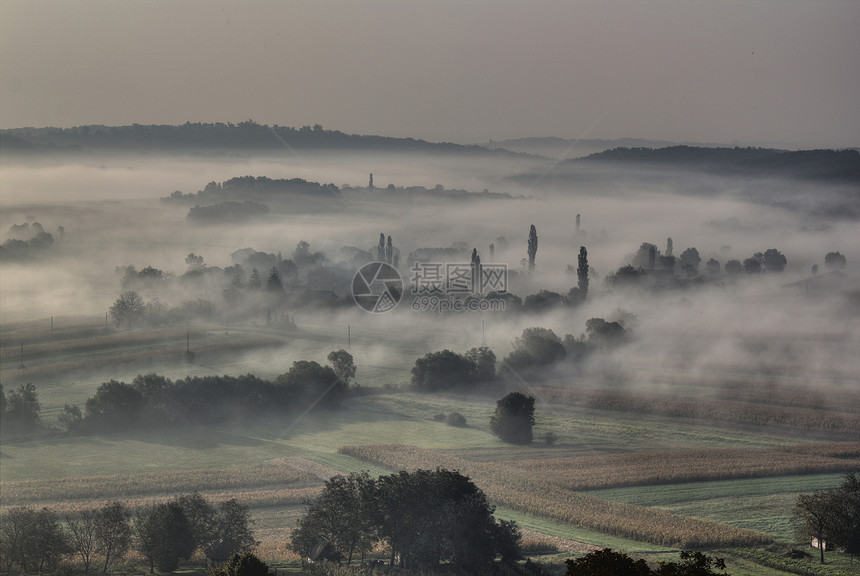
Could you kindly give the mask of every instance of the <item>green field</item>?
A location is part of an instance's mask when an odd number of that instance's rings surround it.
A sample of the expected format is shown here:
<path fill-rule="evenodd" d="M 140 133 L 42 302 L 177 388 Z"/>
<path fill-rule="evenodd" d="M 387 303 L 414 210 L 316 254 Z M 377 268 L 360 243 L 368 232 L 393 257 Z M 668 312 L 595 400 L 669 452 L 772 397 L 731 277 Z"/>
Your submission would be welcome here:
<path fill-rule="evenodd" d="M 401 361 L 371 359 L 361 354 L 361 341 L 353 343 L 363 393 L 350 395 L 343 408 L 221 426 L 146 430 L 106 436 L 69 437 L 56 430 L 28 437 L 4 438 L 0 450 L 0 477 L 3 507 L 21 504 L 58 506 L 95 504 L 109 498 L 136 500 L 167 498 L 192 489 L 219 499 L 237 493 L 250 504 L 263 545 L 260 552 L 269 560 L 281 562 L 290 557 L 284 548 L 308 490 L 317 489 L 330 474 L 367 471 L 374 475 L 388 473 L 391 469 L 338 452 L 343 446 L 405 445 L 459 459 L 491 474 L 526 474 L 517 463 L 537 460 L 575 465 L 577 458 L 689 450 L 755 449 L 763 454 L 789 446 L 820 444 L 831 449 L 835 442 L 858 439 L 816 435 L 789 426 L 737 428 L 729 423 L 594 409 L 537 399 L 535 444 L 524 446 L 505 445 L 489 432 L 489 418 L 495 407 L 496 395 L 422 394 L 403 389 L 374 387 L 403 383 L 422 343 L 396 334 L 390 336 Z M 860 459 L 855 455 L 844 458 L 844 470 L 785 474 L 778 469 L 750 476 L 715 480 L 639 485 L 631 468 L 631 486 L 583 492 L 601 501 L 618 502 L 763 533 L 777 545 L 796 545 L 790 511 L 798 494 L 838 486 L 843 473 L 860 467 Z M 130 381 L 135 374 L 155 368 L 145 359 L 132 359 L 111 372 L 110 359 L 125 358 L 142 344 L 155 350 L 184 348 L 184 336 L 170 332 L 171 343 L 153 344 L 158 334 L 125 334 L 84 325 L 53 337 L 30 327 L 3 327 L 3 387 L 9 391 L 25 374 L 14 367 L 16 339 L 33 348 L 32 365 L 46 425 L 53 426 L 64 403 L 83 404 L 101 383 L 111 378 Z M 267 357 L 274 359 L 260 375 L 267 377 L 285 370 L 293 360 L 303 357 L 323 361 L 336 329 L 319 327 L 285 332 L 198 326 L 193 334 L 201 353 L 193 364 L 175 363 L 157 369 L 171 378 L 193 375 L 252 372 L 253 363 Z M 608 546 L 652 559 L 670 558 L 678 550 L 595 530 L 500 504 L 497 516 L 515 520 L 528 531 L 571 542 L 571 550 Z M 730 560 L 730 571 L 736 575 L 780 574 L 777 570 L 757 563 L 754 551 L 714 550 Z M 66 352 L 88 329 L 110 338 L 105 346 L 88 351 Z M 68 377 L 50 376 L 80 354 L 99 358 L 90 369 L 70 373 Z M 466 428 L 451 428 L 433 417 L 457 411 L 467 418 Z M 557 491 L 550 466 L 529 482 Z M 264 474 L 274 465 L 298 480 L 279 482 Z M 222 479 L 204 471 L 232 470 L 238 480 Z M 552 431 L 559 439 L 550 446 L 539 441 L 542 433 Z M 381 330 L 372 337 L 375 347 L 385 336 Z M 855 568 L 841 560 L 836 564 L 849 572 Z M 72 503 L 69 490 L 73 484 L 78 491 Z M 572 385 L 555 381 L 552 386 L 561 389 Z"/>

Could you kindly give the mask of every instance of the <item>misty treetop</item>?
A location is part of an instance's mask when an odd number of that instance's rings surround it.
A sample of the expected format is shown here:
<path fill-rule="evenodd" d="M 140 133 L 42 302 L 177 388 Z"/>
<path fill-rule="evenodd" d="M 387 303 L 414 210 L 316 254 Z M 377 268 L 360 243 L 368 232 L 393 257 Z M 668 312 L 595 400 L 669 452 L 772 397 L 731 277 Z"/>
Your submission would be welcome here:
<path fill-rule="evenodd" d="M 7 396 L 1 383 L 0 386 L 0 428 L 4 433 L 15 432 L 27 432 L 39 426 L 42 421 L 40 404 L 35 386 L 31 383 L 19 385 L 18 389 L 13 389 Z"/>
<path fill-rule="evenodd" d="M 329 200 L 340 196 L 340 191 L 338 187 L 332 184 L 322 184 L 305 180 L 300 178 L 282 179 L 273 179 L 263 176 L 244 176 L 232 178 L 221 183 L 211 182 L 195 194 L 184 194 L 180 191 L 176 191 L 162 200 L 189 203 L 198 203 L 202 202 L 223 203 L 249 202 L 256 203 L 288 198 L 298 196 L 320 197 Z"/>
<path fill-rule="evenodd" d="M 663 289 L 684 288 L 698 284 L 718 284 L 725 280 L 735 281 L 742 272 L 747 276 L 754 276 L 760 273 L 781 274 L 785 269 L 789 259 L 777 249 L 771 247 L 763 252 L 756 252 L 750 257 L 743 260 L 728 259 L 723 267 L 717 258 L 710 257 L 701 270 L 702 257 L 696 247 L 685 248 L 678 258 L 662 254 L 655 244 L 643 242 L 637 251 L 628 258 L 628 263 L 605 277 L 604 284 L 608 289 L 633 287 L 651 289 Z M 673 247 L 670 237 L 667 241 L 667 252 L 671 252 Z"/>
<path fill-rule="evenodd" d="M 34 257 L 46 254 L 55 241 L 54 236 L 43 227 L 41 223 L 37 222 L 12 225 L 4 235 L 4 240 L 0 248 L 0 260 L 25 261 Z M 64 234 L 65 229 L 61 226 L 57 229 L 58 234 Z"/>
<path fill-rule="evenodd" d="M 480 347 L 471 349 L 463 355 L 447 350 L 430 353 L 416 360 L 411 372 L 411 385 L 420 390 L 429 392 L 453 389 L 463 389 L 480 384 L 492 383 L 496 376 L 495 364 L 496 360 L 495 354 L 488 347 Z"/>

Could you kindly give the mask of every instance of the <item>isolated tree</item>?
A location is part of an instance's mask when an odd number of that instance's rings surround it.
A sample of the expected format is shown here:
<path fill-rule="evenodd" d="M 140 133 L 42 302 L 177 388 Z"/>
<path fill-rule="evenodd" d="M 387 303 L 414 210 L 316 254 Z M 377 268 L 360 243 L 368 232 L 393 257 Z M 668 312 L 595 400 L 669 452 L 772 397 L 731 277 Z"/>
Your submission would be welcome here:
<path fill-rule="evenodd" d="M 694 275 L 698 270 L 698 266 L 701 261 L 701 258 L 696 248 L 692 247 L 682 252 L 679 258 L 682 268 L 687 271 L 688 275 Z"/>
<path fill-rule="evenodd" d="M 304 557 L 312 557 L 321 545 L 329 544 L 351 564 L 354 553 L 362 556 L 369 551 L 376 538 L 376 514 L 373 508 L 375 486 L 367 472 L 347 476 L 337 475 L 326 481 L 322 492 L 316 499 L 309 503 L 306 513 L 298 522 L 292 534 L 291 548 Z"/>
<path fill-rule="evenodd" d="M 739 260 L 731 259 L 726 262 L 724 269 L 725 273 L 729 275 L 736 275 L 740 274 L 743 270 L 742 264 Z"/>
<path fill-rule="evenodd" d="M 387 540 L 391 548 L 391 561 L 399 555 L 403 568 L 433 570 L 443 561 L 449 562 L 452 572 L 474 574 L 487 570 L 497 553 L 503 552 L 507 560 L 517 556 L 519 535 L 515 525 L 497 523 L 492 515 L 494 511 L 481 490 L 468 478 L 456 471 L 438 469 L 434 471 L 424 470 L 404 471 L 379 478 L 376 483 L 376 499 L 379 522 L 379 536 Z"/>
<path fill-rule="evenodd" d="M 187 255 L 185 259 L 186 264 L 189 271 L 198 270 L 203 268 L 204 258 L 192 252 Z"/>
<path fill-rule="evenodd" d="M 248 280 L 248 284 L 250 288 L 255 289 L 259 289 L 261 286 L 261 277 L 259 272 L 256 268 L 252 268 L 252 271 L 249 276 Z"/>
<path fill-rule="evenodd" d="M 133 326 L 143 317 L 145 306 L 144 301 L 136 291 L 129 290 L 122 293 L 110 308 L 109 313 L 114 320 L 117 326 Z"/>
<path fill-rule="evenodd" d="M 357 369 L 354 362 L 353 356 L 345 350 L 339 349 L 328 354 L 327 359 L 338 378 L 344 385 L 348 387 L 355 377 Z"/>
<path fill-rule="evenodd" d="M 813 538 L 817 539 L 819 547 L 821 564 L 825 563 L 824 553 L 825 549 L 824 544 L 829 534 L 830 529 L 834 526 L 839 504 L 838 499 L 832 491 L 824 491 L 815 493 L 798 495 L 794 510 L 794 515 L 798 522 L 797 530 L 798 536 L 807 541 Z"/>
<path fill-rule="evenodd" d="M 41 420 L 41 409 L 40 404 L 35 386 L 31 383 L 20 385 L 17 389 L 12 391 L 5 399 L 5 409 L 3 415 L 3 420 L 6 425 L 10 425 L 18 427 L 27 428 L 37 425 Z"/>
<path fill-rule="evenodd" d="M 161 572 L 170 572 L 175 570 L 181 561 L 189 558 L 195 549 L 193 533 L 186 517 L 180 505 L 175 502 L 168 502 L 149 506 L 139 511 L 135 518 L 134 527 L 137 539 L 137 549 L 149 565 L 151 574 L 157 569 Z"/>
<path fill-rule="evenodd" d="M 743 261 L 743 271 L 747 274 L 757 274 L 761 272 L 762 267 L 760 258 L 754 256 Z"/>
<path fill-rule="evenodd" d="M 634 268 L 647 269 L 651 269 L 654 267 L 658 251 L 655 245 L 647 242 L 643 242 L 635 254 L 631 258 L 630 262 Z"/>
<path fill-rule="evenodd" d="M 271 270 L 268 278 L 266 284 L 266 290 L 273 292 L 283 292 L 283 286 L 280 275 L 276 267 L 273 266 Z"/>
<path fill-rule="evenodd" d="M 575 221 L 575 234 L 579 234 L 580 230 L 581 220 L 581 214 L 576 214 Z"/>
<path fill-rule="evenodd" d="M 384 233 L 380 233 L 379 241 L 377 249 L 377 262 L 385 262 L 385 237 Z"/>
<path fill-rule="evenodd" d="M 505 442 L 519 444 L 527 444 L 532 442 L 533 438 L 532 430 L 535 423 L 534 414 L 535 398 L 518 392 L 512 392 L 498 401 L 495 413 L 491 417 L 490 423 L 491 431 Z"/>
<path fill-rule="evenodd" d="M 66 522 L 69 532 L 69 540 L 71 551 L 82 560 L 85 573 L 89 573 L 90 566 L 98 555 L 104 559 L 101 572 L 106 573 L 114 562 L 125 555 L 131 543 L 131 530 L 128 511 L 125 505 L 119 502 L 111 502 L 98 509 L 79 509 L 66 516 Z"/>
<path fill-rule="evenodd" d="M 775 249 L 767 249 L 763 254 L 761 260 L 764 271 L 770 273 L 782 273 L 787 263 L 787 259 L 782 253 Z"/>
<path fill-rule="evenodd" d="M 582 245 L 579 251 L 578 260 L 577 275 L 580 299 L 585 300 L 588 294 L 589 282 L 589 267 L 586 248 Z"/>
<path fill-rule="evenodd" d="M 708 260 L 705 266 L 705 272 L 710 276 L 716 276 L 720 274 L 720 263 L 716 259 L 712 258 Z"/>
<path fill-rule="evenodd" d="M 83 508 L 66 515 L 65 519 L 69 534 L 68 540 L 71 552 L 80 559 L 84 569 L 84 574 L 89 574 L 90 566 L 96 555 L 98 543 L 96 532 L 96 522 L 97 510 Z"/>
<path fill-rule="evenodd" d="M 67 432 L 74 434 L 80 432 L 84 426 L 82 413 L 80 409 L 77 405 L 73 405 L 65 404 L 62 412 L 58 416 L 58 421 Z"/>
<path fill-rule="evenodd" d="M 839 252 L 828 252 L 825 257 L 825 267 L 831 270 L 840 270 L 845 268 L 847 261 L 846 257 Z"/>
<path fill-rule="evenodd" d="M 98 545 L 98 552 L 103 558 L 102 572 L 106 573 L 116 561 L 124 557 L 131 545 L 133 533 L 131 523 L 131 513 L 126 504 L 119 501 L 110 501 L 97 511 L 95 529 Z"/>
<path fill-rule="evenodd" d="M 195 548 L 204 547 L 217 539 L 216 509 L 209 501 L 197 492 L 182 495 L 177 498 L 177 502 L 184 512 L 195 543 Z"/>
<path fill-rule="evenodd" d="M 665 256 L 669 257 L 673 256 L 673 241 L 671 237 L 667 237 L 666 245 Z"/>
<path fill-rule="evenodd" d="M 528 239 L 528 266 L 530 271 L 534 270 L 535 264 L 535 260 L 538 247 L 538 237 L 536 231 L 535 225 L 531 224 Z"/>
<path fill-rule="evenodd" d="M 626 336 L 624 328 L 619 322 L 613 321 L 607 321 L 602 318 L 592 318 L 586 321 L 586 328 L 589 338 L 589 342 L 602 346 L 612 345 L 623 341 Z"/>
<path fill-rule="evenodd" d="M 253 522 L 247 505 L 242 504 L 234 498 L 218 504 L 215 520 L 215 537 L 225 540 L 234 552 L 240 553 L 250 551 L 260 543 L 255 539 L 252 527 Z"/>
<path fill-rule="evenodd" d="M 297 243 L 296 247 L 294 250 L 292 259 L 298 267 L 303 267 L 312 265 L 317 262 L 318 257 L 322 257 L 320 253 L 310 253 L 310 244 L 306 241 L 302 240 Z"/>
<path fill-rule="evenodd" d="M 393 247 L 392 238 L 390 235 L 387 237 L 387 241 L 385 251 L 385 261 L 389 264 L 393 263 L 394 250 Z"/>

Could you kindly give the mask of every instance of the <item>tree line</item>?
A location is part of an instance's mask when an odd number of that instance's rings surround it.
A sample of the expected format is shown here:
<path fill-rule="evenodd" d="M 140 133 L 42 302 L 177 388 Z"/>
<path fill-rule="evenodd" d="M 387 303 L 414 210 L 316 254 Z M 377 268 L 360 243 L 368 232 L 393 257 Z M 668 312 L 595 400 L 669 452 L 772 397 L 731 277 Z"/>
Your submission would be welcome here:
<path fill-rule="evenodd" d="M 132 552 L 136 552 L 148 565 L 150 573 L 172 571 L 195 553 L 217 542 L 223 554 L 238 554 L 252 550 L 258 543 L 254 537 L 248 507 L 233 499 L 214 504 L 196 492 L 176 497 L 170 501 L 152 504 L 136 509 L 121 501 L 111 501 L 96 509 L 81 509 L 61 517 L 50 508 L 14 507 L 0 516 L 0 555 L 3 571 L 8 574 L 26 574 L 56 571 L 63 560 L 79 563 L 86 575 L 95 570 L 105 574 L 116 566 Z"/>
<path fill-rule="evenodd" d="M 427 354 L 417 359 L 411 371 L 411 385 L 419 391 L 464 390 L 497 385 L 506 379 L 517 380 L 515 374 L 522 371 L 540 369 L 566 359 L 574 362 L 582 360 L 589 353 L 617 346 L 627 341 L 630 336 L 622 321 L 608 321 L 603 318 L 591 318 L 586 323 L 586 332 L 577 337 L 567 333 L 562 339 L 553 330 L 540 327 L 526 328 L 512 343 L 512 351 L 500 362 L 501 370 L 496 369 L 497 359 L 495 353 L 487 347 L 477 347 L 461 354 L 446 349 Z"/>
<path fill-rule="evenodd" d="M 130 384 L 114 380 L 101 384 L 93 396 L 86 400 L 83 412 L 78 405 L 66 405 L 59 418 L 61 424 L 69 431 L 75 433 L 96 433 L 133 428 L 137 426 L 200 424 L 214 424 L 266 414 L 302 411 L 308 407 L 337 408 L 344 398 L 356 371 L 352 356 L 343 349 L 328 354 L 329 365 L 324 366 L 314 361 L 295 361 L 289 371 L 269 381 L 253 375 L 187 377 L 183 379 L 173 380 L 154 373 L 136 376 Z"/>

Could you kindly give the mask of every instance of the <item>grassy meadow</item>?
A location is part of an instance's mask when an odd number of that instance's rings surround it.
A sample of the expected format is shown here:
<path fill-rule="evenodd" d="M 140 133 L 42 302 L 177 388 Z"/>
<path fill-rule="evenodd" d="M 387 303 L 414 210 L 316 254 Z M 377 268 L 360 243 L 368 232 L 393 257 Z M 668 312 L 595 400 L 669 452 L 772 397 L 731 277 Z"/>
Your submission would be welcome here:
<path fill-rule="evenodd" d="M 403 468 L 446 466 L 469 475 L 497 507 L 497 516 L 518 521 L 528 539 L 553 543 L 553 551 L 541 561 L 557 561 L 605 545 L 656 560 L 670 558 L 683 548 L 701 548 L 727 558 L 732 575 L 783 574 L 784 551 L 791 546 L 812 550 L 796 542 L 790 513 L 797 494 L 838 486 L 844 473 L 860 468 L 860 441 L 843 430 L 808 430 L 806 412 L 774 424 L 738 426 L 729 415 L 700 419 L 648 409 L 627 409 L 636 399 L 604 406 L 562 378 L 525 391 L 537 396 L 534 445 L 507 446 L 490 433 L 489 420 L 499 394 L 419 394 L 405 388 L 413 360 L 426 351 L 418 341 L 379 332 L 353 342 L 361 391 L 349 397 L 342 409 L 208 427 L 145 430 L 105 436 L 70 437 L 60 432 L 56 417 L 66 403 L 82 405 L 104 380 L 130 380 L 138 373 L 156 371 L 174 379 L 188 375 L 256 373 L 269 378 L 300 358 L 323 360 L 342 331 L 324 326 L 283 329 L 198 325 L 189 330 L 162 329 L 119 331 L 96 319 L 56 322 L 53 335 L 45 322 L 2 326 L 0 374 L 6 392 L 28 380 L 37 386 L 46 432 L 3 439 L 0 449 L 0 508 L 22 505 L 49 506 L 65 514 L 120 498 L 135 506 L 195 490 L 215 501 L 236 497 L 252 509 L 263 558 L 282 567 L 297 559 L 286 547 L 291 526 L 330 475 L 366 470 L 375 475 Z M 389 342 L 401 360 L 373 360 L 361 354 L 362 347 Z M 860 568 L 831 552 L 833 562 L 815 574 L 860 573 Z M 454 412 L 464 415 L 467 427 L 450 427 L 436 417 Z M 196 356 L 191 364 L 182 358 L 188 333 Z M 748 403 L 776 410 L 779 405 L 756 396 Z M 849 412 L 859 404 L 857 393 L 847 392 Z M 541 441 L 546 431 L 557 435 L 552 445 Z M 22 342 L 26 368 L 18 368 Z"/>

